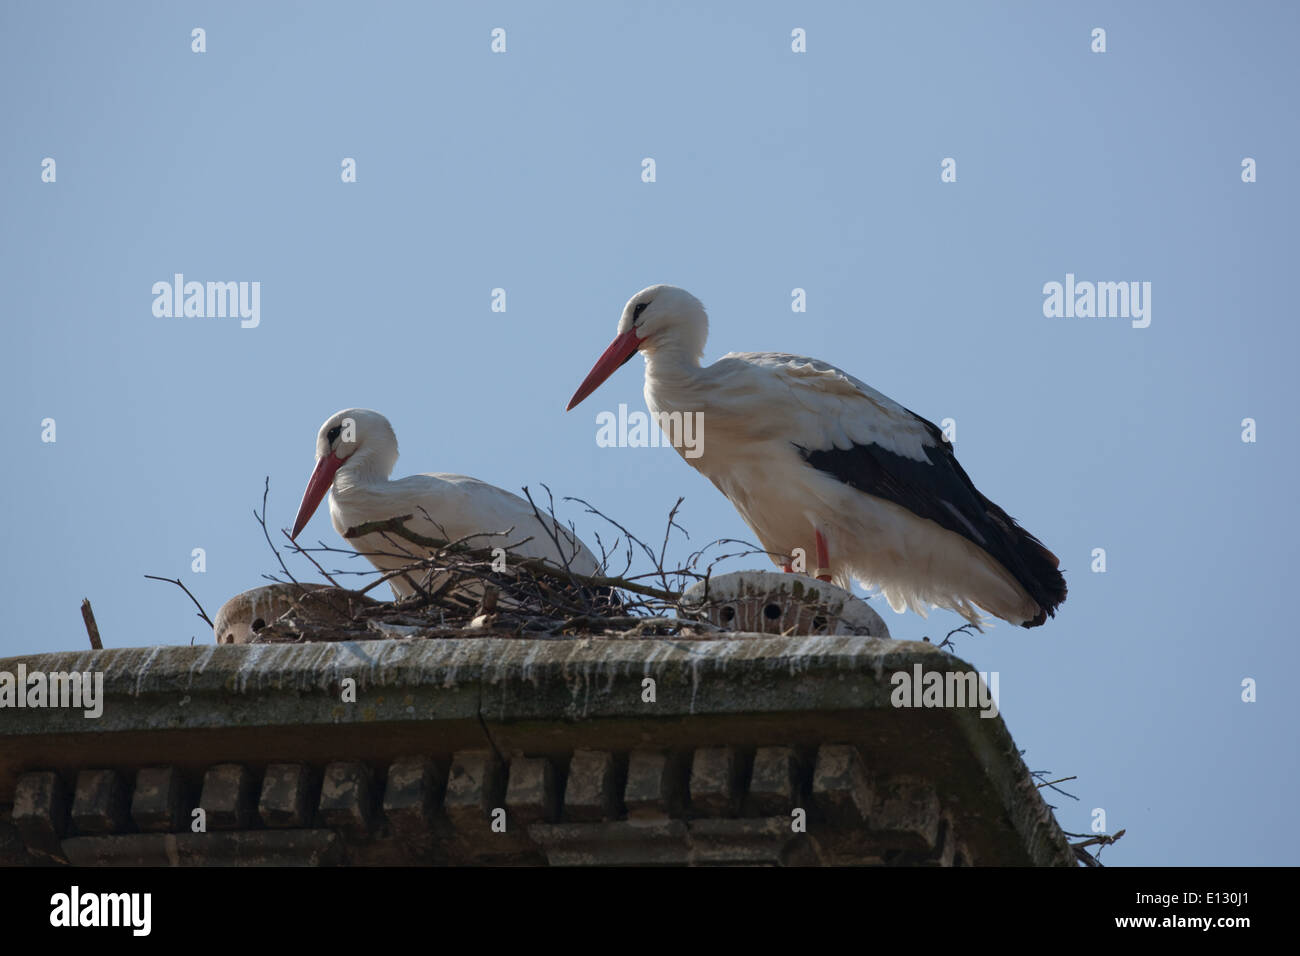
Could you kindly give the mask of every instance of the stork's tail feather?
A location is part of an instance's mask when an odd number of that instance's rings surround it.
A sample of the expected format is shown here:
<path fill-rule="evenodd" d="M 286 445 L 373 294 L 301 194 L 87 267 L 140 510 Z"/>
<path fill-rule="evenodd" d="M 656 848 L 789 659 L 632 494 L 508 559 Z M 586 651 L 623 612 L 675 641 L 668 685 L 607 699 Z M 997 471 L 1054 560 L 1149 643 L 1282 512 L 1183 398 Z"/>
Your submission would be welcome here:
<path fill-rule="evenodd" d="M 1048 617 L 1054 616 L 1056 609 L 1066 600 L 1068 586 L 1059 570 L 1059 559 L 1036 538 L 1015 524 L 1014 529 L 1018 534 L 1018 549 L 1023 558 L 1023 570 L 1017 577 L 1021 584 L 1039 606 L 1039 614 L 1021 625 L 1026 628 L 1036 627 L 1044 624 Z"/>
<path fill-rule="evenodd" d="M 995 524 L 1001 526 L 1006 547 L 1003 552 L 1002 566 L 1012 575 L 1038 607 L 1038 613 L 1020 625 L 1026 628 L 1041 626 L 1067 598 L 1067 585 L 1059 569 L 1059 559 L 1038 539 L 1023 528 L 1000 507 L 980 493 L 980 498 Z"/>

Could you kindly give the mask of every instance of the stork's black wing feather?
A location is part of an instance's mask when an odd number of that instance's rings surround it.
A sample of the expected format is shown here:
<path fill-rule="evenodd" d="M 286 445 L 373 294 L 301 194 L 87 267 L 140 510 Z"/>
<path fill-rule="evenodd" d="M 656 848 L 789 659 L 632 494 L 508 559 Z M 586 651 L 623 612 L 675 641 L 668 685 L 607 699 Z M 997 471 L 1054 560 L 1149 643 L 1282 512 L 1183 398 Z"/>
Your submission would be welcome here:
<path fill-rule="evenodd" d="M 1020 584 L 1041 609 L 1041 613 L 1023 626 L 1030 627 L 1042 624 L 1066 598 L 1067 589 L 1055 556 L 997 505 L 981 494 L 956 459 L 951 446 L 936 426 L 911 412 L 935 441 L 923 447 L 928 460 L 924 462 L 895 453 L 874 442 L 855 443 L 846 448 L 812 450 L 795 445 L 808 464 L 865 493 L 893 503 L 971 541 L 1000 563 Z"/>

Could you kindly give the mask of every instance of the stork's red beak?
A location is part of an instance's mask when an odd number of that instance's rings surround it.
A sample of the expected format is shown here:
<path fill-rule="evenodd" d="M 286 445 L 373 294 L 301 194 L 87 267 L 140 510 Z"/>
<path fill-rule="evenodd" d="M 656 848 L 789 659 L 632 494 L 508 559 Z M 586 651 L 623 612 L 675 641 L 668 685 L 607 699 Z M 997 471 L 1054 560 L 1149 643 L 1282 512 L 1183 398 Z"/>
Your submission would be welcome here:
<path fill-rule="evenodd" d="M 566 406 L 566 411 L 570 410 L 582 401 L 595 390 L 619 368 L 633 357 L 642 341 L 637 337 L 635 329 L 629 329 L 617 337 L 602 354 Z"/>
<path fill-rule="evenodd" d="M 331 486 L 335 474 L 344 461 L 330 452 L 318 460 L 304 493 L 291 535 L 291 539 L 295 539 L 308 522 Z"/>

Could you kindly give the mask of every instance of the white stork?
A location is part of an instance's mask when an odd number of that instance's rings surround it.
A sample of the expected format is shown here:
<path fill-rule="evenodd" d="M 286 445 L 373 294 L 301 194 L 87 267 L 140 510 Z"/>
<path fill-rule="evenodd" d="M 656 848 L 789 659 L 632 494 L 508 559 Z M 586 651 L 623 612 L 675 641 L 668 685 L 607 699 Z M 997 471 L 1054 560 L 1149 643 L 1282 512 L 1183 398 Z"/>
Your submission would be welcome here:
<path fill-rule="evenodd" d="M 672 422 L 671 413 L 702 413 L 702 429 L 688 458 L 682 442 L 673 441 L 679 452 L 730 500 L 766 550 L 777 555 L 817 555 L 816 575 L 848 589 L 855 578 L 868 588 L 878 588 L 896 612 L 909 608 L 925 616 L 926 604 L 951 609 L 978 626 L 985 622 L 974 605 L 1013 624 L 1038 627 L 1067 597 L 1057 557 L 974 487 L 939 428 L 839 369 L 815 359 L 781 353 L 731 353 L 706 368 L 700 364 L 709 328 L 704 306 L 684 289 L 658 284 L 636 294 L 624 307 L 617 335 L 568 402 L 573 409 L 639 350 L 646 356 L 645 401 L 659 422 Z M 773 559 L 791 571 L 791 559 Z"/>
<path fill-rule="evenodd" d="M 568 530 L 548 518 L 544 526 L 528 501 L 499 487 L 462 475 L 442 473 L 422 474 L 389 481 L 398 456 L 397 438 L 387 418 L 374 410 L 354 408 L 336 412 L 320 428 L 316 442 L 317 463 L 305 490 L 290 538 L 297 538 L 329 490 L 332 526 L 341 536 L 348 528 L 403 515 L 412 515 L 405 527 L 418 534 L 447 541 L 482 535 L 464 543 L 471 548 L 503 547 L 532 538 L 509 551 L 513 556 L 540 558 L 584 576 L 601 573 L 593 553 Z M 347 540 L 380 569 L 387 572 L 408 565 L 431 552 L 396 536 L 375 533 Z M 389 579 L 398 598 L 414 593 L 410 584 L 400 576 Z"/>

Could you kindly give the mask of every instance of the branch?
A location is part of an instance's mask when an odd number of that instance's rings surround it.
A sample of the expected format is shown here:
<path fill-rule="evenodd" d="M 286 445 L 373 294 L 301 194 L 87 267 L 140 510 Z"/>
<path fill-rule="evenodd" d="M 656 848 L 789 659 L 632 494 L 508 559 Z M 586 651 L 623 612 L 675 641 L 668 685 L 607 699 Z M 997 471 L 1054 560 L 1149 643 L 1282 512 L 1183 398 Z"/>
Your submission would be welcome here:
<path fill-rule="evenodd" d="M 1071 799 L 1078 801 L 1079 797 L 1061 789 L 1056 784 L 1067 781 L 1077 779 L 1077 776 L 1072 776 L 1061 778 L 1058 780 L 1046 781 L 1045 778 L 1052 772 L 1047 770 L 1040 770 L 1036 771 L 1031 771 L 1030 775 L 1034 782 L 1037 789 L 1041 789 L 1047 787 Z"/>
<path fill-rule="evenodd" d="M 1099 846 L 1104 848 L 1113 844 L 1125 835 L 1126 829 L 1121 829 L 1112 835 L 1108 834 L 1100 834 L 1092 836 L 1062 831 L 1066 837 L 1087 837 L 1079 842 L 1070 845 L 1078 860 L 1089 867 L 1102 867 L 1103 865 L 1100 861 L 1100 849 L 1097 855 L 1090 854 L 1086 848 L 1092 846 Z"/>
<path fill-rule="evenodd" d="M 588 630 L 593 629 L 614 630 L 631 628 L 632 632 L 623 636 L 632 637 L 642 636 L 647 629 L 661 628 L 677 630 L 685 629 L 707 633 L 725 633 L 725 629 L 706 621 L 687 618 L 645 617 L 613 617 L 594 616 L 590 617 L 575 617 L 558 623 L 549 633 L 557 634 L 563 631 L 579 629 Z"/>
<path fill-rule="evenodd" d="M 319 550 L 331 553 L 345 553 L 353 557 L 379 557 L 409 559 L 409 563 L 385 573 L 358 592 L 364 595 L 381 584 L 396 578 L 403 578 L 416 590 L 423 592 L 411 580 L 409 575 L 415 568 L 432 568 L 432 558 L 419 556 L 403 548 L 401 553 L 378 551 L 354 552 L 344 552 L 326 545 L 322 542 Z M 459 547 L 474 538 L 504 536 L 513 532 L 513 527 L 501 532 L 477 532 L 468 534 L 446 544 L 441 550 L 473 556 L 479 554 L 490 553 L 490 549 L 472 549 Z M 367 530 L 375 522 L 355 528 L 350 528 L 344 538 L 360 537 L 373 532 Z M 508 551 L 533 541 L 531 536 L 514 543 L 501 545 Z M 431 597 L 435 599 L 446 593 L 450 588 L 450 580 Z M 378 531 L 386 542 L 400 548 L 400 543 L 393 541 L 386 531 Z M 336 572 L 362 575 L 376 573 L 375 569 L 349 572 Z M 409 520 L 411 514 L 387 520 L 396 521 Z M 430 518 L 429 520 L 445 534 L 445 530 Z M 427 512 L 422 511 L 428 519 Z M 432 541 L 440 539 L 426 539 Z"/>
<path fill-rule="evenodd" d="M 564 547 L 560 543 L 558 536 L 562 533 L 554 512 L 554 499 L 549 487 L 543 483 L 542 487 L 547 491 L 549 502 L 549 512 L 552 520 L 548 523 L 541 514 L 526 485 L 522 487 L 523 492 L 533 510 L 535 518 L 551 540 L 561 561 L 563 569 L 567 572 L 573 559 L 579 552 L 580 546 L 575 532 L 570 541 L 571 553 L 566 556 Z"/>
<path fill-rule="evenodd" d="M 286 576 L 295 584 L 299 584 L 285 564 L 279 551 L 273 543 L 269 534 L 266 523 L 267 499 L 269 492 L 269 475 L 265 479 L 262 512 L 260 517 L 255 509 L 253 515 L 261 527 L 267 543 L 275 555 Z"/>
<path fill-rule="evenodd" d="M 676 527 L 689 539 L 689 534 L 674 520 L 685 498 L 680 495 L 668 514 L 664 537 L 656 564 L 660 574 L 661 582 L 666 590 L 668 586 L 667 575 L 664 569 L 664 560 L 672 529 Z"/>
<path fill-rule="evenodd" d="M 97 625 L 89 599 L 85 597 L 81 605 L 81 611 L 92 648 L 98 650 L 103 649 L 102 643 Z"/>
<path fill-rule="evenodd" d="M 974 628 L 978 632 L 983 633 L 982 629 L 979 625 L 968 622 L 949 631 L 943 640 L 936 645 L 939 649 L 950 648 L 954 648 L 955 645 L 952 639 L 955 634 L 962 634 L 967 636 L 971 636 L 970 628 Z M 927 643 L 931 642 L 929 636 L 925 636 L 921 639 Z"/>
<path fill-rule="evenodd" d="M 288 531 L 281 529 L 281 533 L 288 539 L 290 545 L 296 553 L 300 554 L 307 558 L 334 587 L 342 587 L 309 553 L 300 546 L 290 537 Z"/>
<path fill-rule="evenodd" d="M 211 627 L 215 629 L 214 623 L 208 616 L 199 602 L 180 579 L 173 579 L 146 574 L 145 577 L 149 579 L 172 583 L 180 587 L 193 602 L 198 609 L 200 617 Z"/>
<path fill-rule="evenodd" d="M 585 507 L 589 513 L 599 517 L 611 524 L 621 532 L 628 543 L 629 550 L 634 543 L 644 552 L 651 563 L 655 564 L 655 555 L 653 549 L 634 535 L 623 525 L 601 512 L 584 499 L 573 497 L 567 497 L 563 500 L 577 502 Z"/>
<path fill-rule="evenodd" d="M 675 602 L 681 598 L 679 594 L 649 587 L 619 578 L 583 575 L 557 567 L 549 562 L 538 558 L 514 558 L 513 567 L 567 583 L 578 583 L 592 588 L 607 587 L 618 588 L 666 601 Z M 491 561 L 492 549 L 474 549 L 421 535 L 406 528 L 404 522 L 412 517 L 408 514 L 383 520 L 370 522 L 348 529 L 343 536 L 347 540 L 378 532 L 394 534 L 418 546 L 441 551 L 450 551 L 478 560 Z"/>

